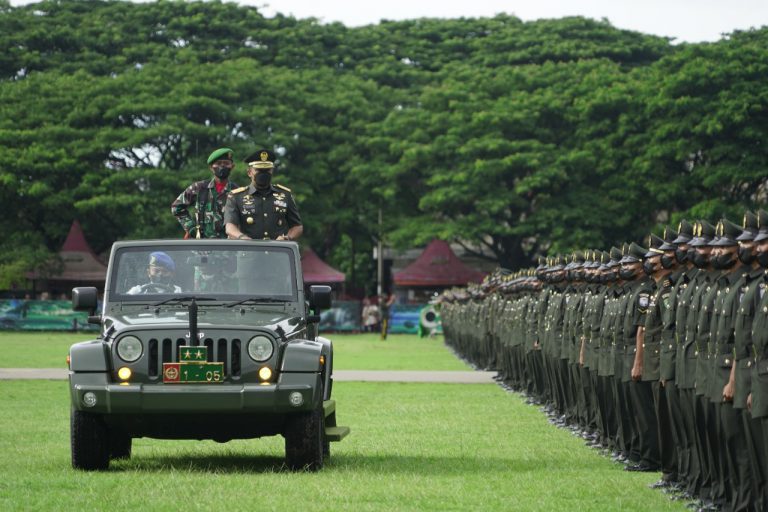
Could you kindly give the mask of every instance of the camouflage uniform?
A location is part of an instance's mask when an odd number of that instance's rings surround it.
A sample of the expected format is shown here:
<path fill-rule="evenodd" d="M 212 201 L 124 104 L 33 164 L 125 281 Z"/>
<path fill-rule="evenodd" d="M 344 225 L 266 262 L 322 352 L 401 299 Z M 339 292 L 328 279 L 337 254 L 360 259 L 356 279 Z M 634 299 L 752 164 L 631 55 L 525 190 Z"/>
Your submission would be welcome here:
<path fill-rule="evenodd" d="M 229 193 L 238 186 L 229 180 L 221 193 L 217 193 L 215 185 L 215 179 L 197 181 L 188 186 L 174 201 L 171 206 L 172 213 L 177 219 L 184 230 L 192 238 L 226 238 L 223 210 Z M 196 211 L 194 216 L 189 212 L 189 207 L 194 207 Z"/>

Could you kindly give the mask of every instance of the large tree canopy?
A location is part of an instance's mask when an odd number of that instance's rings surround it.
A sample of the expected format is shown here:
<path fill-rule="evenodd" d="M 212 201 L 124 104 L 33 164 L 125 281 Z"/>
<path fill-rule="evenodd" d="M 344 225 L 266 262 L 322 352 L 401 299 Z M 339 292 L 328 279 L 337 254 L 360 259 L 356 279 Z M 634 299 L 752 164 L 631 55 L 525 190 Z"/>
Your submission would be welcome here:
<path fill-rule="evenodd" d="M 673 46 L 665 39 L 617 29 L 606 22 L 577 18 L 528 22 L 504 14 L 491 18 L 388 22 L 357 28 L 283 16 L 266 18 L 255 8 L 220 2 L 152 2 L 49 0 L 16 8 L 0 0 L 0 193 L 3 236 L 0 240 L 0 289 L 22 279 L 24 272 L 49 260 L 61 244 L 73 219 L 79 219 L 96 251 L 106 251 L 115 239 L 181 236 L 168 205 L 189 182 L 209 176 L 204 162 L 210 150 L 227 145 L 241 156 L 265 144 L 279 154 L 278 181 L 294 189 L 305 223 L 307 243 L 362 285 L 373 272 L 369 254 L 379 234 L 378 210 L 385 214 L 381 235 L 393 246 L 410 247 L 436 237 L 458 242 L 511 268 L 527 265 L 539 254 L 620 243 L 682 217 L 736 216 L 765 202 L 768 123 L 768 29 L 734 33 L 717 43 Z M 241 184 L 247 179 L 241 162 L 232 177 Z"/>

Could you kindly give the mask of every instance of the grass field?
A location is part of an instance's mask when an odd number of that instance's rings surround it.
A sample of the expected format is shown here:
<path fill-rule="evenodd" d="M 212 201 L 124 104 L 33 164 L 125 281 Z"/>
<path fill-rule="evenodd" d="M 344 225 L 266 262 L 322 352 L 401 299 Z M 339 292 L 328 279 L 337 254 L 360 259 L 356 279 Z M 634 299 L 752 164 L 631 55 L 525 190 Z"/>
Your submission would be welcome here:
<path fill-rule="evenodd" d="M 110 472 L 88 473 L 71 470 L 69 447 L 69 398 L 65 381 L 31 381 L 0 381 L 0 510 L 287 510 L 450 510 L 631 511 L 686 510 L 682 504 L 668 501 L 663 494 L 646 488 L 659 474 L 628 474 L 618 465 L 588 448 L 568 431 L 552 427 L 537 408 L 526 405 L 522 398 L 493 385 L 416 384 L 337 382 L 334 387 L 340 423 L 352 427 L 352 434 L 342 442 L 332 444 L 332 460 L 321 473 L 291 473 L 284 470 L 282 437 L 218 444 L 214 442 L 135 440 L 132 459 L 113 463 Z M 444 359 L 454 358 L 438 341 L 398 338 L 382 342 L 355 337 L 335 337 L 337 356 L 352 345 L 345 367 L 352 363 L 389 367 L 398 357 L 386 349 L 373 356 L 363 353 L 364 344 L 385 343 L 394 350 L 413 350 L 425 369 L 449 369 Z M 66 346 L 73 340 L 67 335 L 52 335 L 46 344 Z M 0 338 L 5 355 L 11 355 L 5 336 Z"/>

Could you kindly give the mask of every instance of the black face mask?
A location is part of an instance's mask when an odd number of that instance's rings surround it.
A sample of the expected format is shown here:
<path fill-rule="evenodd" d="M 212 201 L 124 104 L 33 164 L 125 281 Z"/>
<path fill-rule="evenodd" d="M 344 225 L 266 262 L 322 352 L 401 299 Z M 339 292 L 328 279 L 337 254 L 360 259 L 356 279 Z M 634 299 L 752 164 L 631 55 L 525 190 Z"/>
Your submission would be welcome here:
<path fill-rule="evenodd" d="M 712 262 L 715 269 L 723 270 L 728 269 L 735 265 L 736 260 L 731 252 L 726 254 L 722 254 L 714 258 Z"/>
<path fill-rule="evenodd" d="M 255 177 L 255 182 L 257 186 L 261 188 L 265 188 L 269 186 L 271 182 L 272 175 L 268 172 L 262 172 L 257 173 Z"/>
<path fill-rule="evenodd" d="M 699 252 L 694 250 L 693 255 L 689 253 L 689 257 L 693 263 L 696 267 L 701 269 L 706 268 L 709 262 L 708 255 Z"/>
<path fill-rule="evenodd" d="M 756 258 L 758 262 L 762 267 L 767 268 L 768 268 L 768 252 L 757 252 Z"/>
<path fill-rule="evenodd" d="M 643 264 L 643 270 L 647 276 L 648 274 L 649 276 L 653 274 L 655 270 L 655 264 L 650 262 L 651 261 L 644 261 Z"/>
<path fill-rule="evenodd" d="M 684 250 L 679 249 L 675 250 L 675 259 L 681 264 L 685 263 L 687 261 L 689 250 Z"/>
<path fill-rule="evenodd" d="M 563 281 L 565 276 L 564 273 L 565 272 L 557 271 L 551 274 L 550 275 L 550 282 L 553 283 L 558 283 Z"/>
<path fill-rule="evenodd" d="M 616 271 L 609 271 L 608 273 L 603 276 L 604 281 L 602 282 L 606 283 L 609 283 L 615 281 L 618 277 L 618 275 Z"/>
<path fill-rule="evenodd" d="M 661 257 L 661 261 L 660 261 L 662 268 L 666 269 L 670 269 L 674 266 L 677 259 L 676 257 L 670 257 L 666 255 L 662 255 Z"/>
<path fill-rule="evenodd" d="M 630 269 L 621 268 L 619 272 L 620 277 L 624 280 L 631 280 L 635 278 L 635 271 Z"/>
<path fill-rule="evenodd" d="M 743 264 L 747 265 L 751 265 L 755 260 L 755 255 L 754 248 L 743 247 L 739 247 L 738 252 L 738 258 Z"/>
<path fill-rule="evenodd" d="M 223 180 L 228 178 L 233 168 L 229 167 L 214 167 L 213 169 L 214 175 L 218 178 Z"/>

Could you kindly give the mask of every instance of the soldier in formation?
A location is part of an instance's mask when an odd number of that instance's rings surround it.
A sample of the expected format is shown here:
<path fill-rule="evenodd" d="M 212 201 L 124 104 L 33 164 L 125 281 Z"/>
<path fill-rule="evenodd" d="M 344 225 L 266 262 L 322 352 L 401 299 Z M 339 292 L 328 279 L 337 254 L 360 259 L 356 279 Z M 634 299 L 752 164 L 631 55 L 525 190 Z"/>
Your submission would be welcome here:
<path fill-rule="evenodd" d="M 527 395 L 529 403 L 541 404 L 553 422 L 583 437 L 589 445 L 605 450 L 628 471 L 661 472 L 661 479 L 651 486 L 662 489 L 674 498 L 691 500 L 702 510 L 768 510 L 766 478 L 768 471 L 768 245 L 768 213 L 746 213 L 741 227 L 723 218 L 715 226 L 705 221 L 681 222 L 676 230 L 666 228 L 661 236 L 649 235 L 643 246 L 632 242 L 605 252 L 594 250 L 541 259 L 537 268 L 513 273 L 501 270 L 487 277 L 482 284 L 446 291 L 441 300 L 441 314 L 446 343 L 477 367 L 497 370 L 504 384 Z"/>

